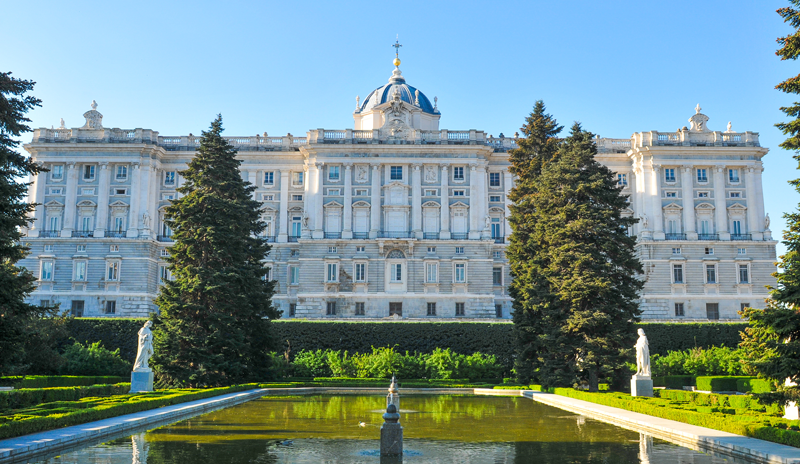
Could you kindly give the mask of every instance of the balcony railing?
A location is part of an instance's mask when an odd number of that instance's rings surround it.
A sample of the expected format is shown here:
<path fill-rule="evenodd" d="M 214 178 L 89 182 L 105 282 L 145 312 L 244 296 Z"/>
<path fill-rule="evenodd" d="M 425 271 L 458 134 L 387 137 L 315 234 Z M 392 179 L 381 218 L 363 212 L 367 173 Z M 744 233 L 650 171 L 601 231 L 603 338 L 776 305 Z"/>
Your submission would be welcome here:
<path fill-rule="evenodd" d="M 115 238 L 122 238 L 126 237 L 127 233 L 127 231 L 114 230 L 108 230 L 104 233 L 106 237 Z"/>
<path fill-rule="evenodd" d="M 89 238 L 93 237 L 93 231 L 73 231 L 72 233 L 72 237 L 75 238 Z"/>
<path fill-rule="evenodd" d="M 289 236 L 288 237 L 288 242 L 295 243 L 299 241 L 297 240 L 301 237 L 296 235 L 291 235 Z"/>
<path fill-rule="evenodd" d="M 747 241 L 752 240 L 752 234 L 732 234 L 731 236 L 731 240 L 734 241 Z"/>
<path fill-rule="evenodd" d="M 496 244 L 501 244 L 505 242 L 504 237 L 505 236 L 494 236 L 492 238 Z"/>
<path fill-rule="evenodd" d="M 441 234 L 437 233 L 425 232 L 423 234 L 423 239 L 428 240 L 439 240 Z"/>
<path fill-rule="evenodd" d="M 324 232 L 324 238 L 327 239 L 341 239 L 342 234 L 340 233 L 342 232 Z"/>
<path fill-rule="evenodd" d="M 468 233 L 451 233 L 451 239 L 456 240 L 464 240 L 468 239 Z"/>
<path fill-rule="evenodd" d="M 409 238 L 410 236 L 410 232 L 406 231 L 383 231 L 379 234 L 381 238 Z"/>
<path fill-rule="evenodd" d="M 170 235 L 157 235 L 157 241 L 162 242 L 173 242 L 172 236 Z"/>
<path fill-rule="evenodd" d="M 665 236 L 665 240 L 686 240 L 686 234 L 680 233 L 666 233 Z"/>
<path fill-rule="evenodd" d="M 367 232 L 353 232 L 353 239 L 368 239 L 369 237 L 369 233 Z"/>
<path fill-rule="evenodd" d="M 262 237 L 269 243 L 273 243 L 276 242 L 276 236 L 274 235 L 267 235 L 265 236 Z"/>
<path fill-rule="evenodd" d="M 61 231 L 59 230 L 40 230 L 39 235 L 39 237 L 46 238 L 59 237 Z"/>
<path fill-rule="evenodd" d="M 698 240 L 719 240 L 719 235 L 717 234 L 698 234 Z"/>

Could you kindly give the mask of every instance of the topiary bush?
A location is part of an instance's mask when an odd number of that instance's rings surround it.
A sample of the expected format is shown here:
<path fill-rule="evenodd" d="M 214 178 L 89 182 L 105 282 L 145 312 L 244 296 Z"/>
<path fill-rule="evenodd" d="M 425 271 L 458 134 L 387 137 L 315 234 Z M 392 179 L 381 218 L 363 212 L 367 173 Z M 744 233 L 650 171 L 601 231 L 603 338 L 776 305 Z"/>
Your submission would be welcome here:
<path fill-rule="evenodd" d="M 77 342 L 65 349 L 64 356 L 65 362 L 62 368 L 62 372 L 68 375 L 91 376 L 111 375 L 122 376 L 130 373 L 132 369 L 132 364 L 122 359 L 120 355 L 120 348 L 111 351 L 103 347 L 101 342 L 96 342 L 86 346 Z"/>

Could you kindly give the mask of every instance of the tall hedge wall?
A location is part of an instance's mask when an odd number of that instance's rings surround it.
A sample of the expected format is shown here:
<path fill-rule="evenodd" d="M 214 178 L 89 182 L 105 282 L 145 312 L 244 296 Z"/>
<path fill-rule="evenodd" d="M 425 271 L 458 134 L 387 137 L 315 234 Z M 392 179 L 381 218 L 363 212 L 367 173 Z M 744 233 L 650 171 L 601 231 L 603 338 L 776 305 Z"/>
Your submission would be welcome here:
<path fill-rule="evenodd" d="M 284 320 L 273 324 L 276 335 L 295 354 L 303 349 L 339 349 L 354 352 L 370 351 L 372 346 L 397 346 L 402 351 L 430 352 L 437 347 L 449 347 L 455 352 L 469 354 L 477 351 L 495 355 L 506 365 L 511 365 L 513 346 L 511 335 L 512 323 L 466 322 L 349 322 Z M 703 347 L 724 345 L 733 348 L 741 341 L 739 333 L 746 327 L 746 323 L 641 323 L 649 339 L 651 354 L 664 354 L 673 350 L 683 350 L 698 346 Z M 123 359 L 133 362 L 137 348 L 136 333 L 144 323 L 144 319 L 99 319 L 81 318 L 70 320 L 67 326 L 72 338 L 83 343 L 99 341 L 108 349 L 120 348 Z"/>

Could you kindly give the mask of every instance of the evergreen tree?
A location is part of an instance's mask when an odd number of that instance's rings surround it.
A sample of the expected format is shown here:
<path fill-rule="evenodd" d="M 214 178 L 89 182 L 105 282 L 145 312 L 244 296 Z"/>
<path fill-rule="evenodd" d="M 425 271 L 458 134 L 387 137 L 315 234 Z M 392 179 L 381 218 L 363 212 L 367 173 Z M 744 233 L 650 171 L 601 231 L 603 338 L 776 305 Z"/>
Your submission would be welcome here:
<path fill-rule="evenodd" d="M 783 243 L 788 251 L 781 256 L 778 265 L 784 272 L 772 274 L 777 280 L 777 288 L 771 288 L 771 296 L 765 309 L 747 308 L 739 314 L 749 320 L 749 327 L 745 330 L 742 345 L 748 352 L 748 366 L 761 376 L 774 380 L 779 386 L 776 393 L 760 394 L 761 400 L 772 403 L 783 403 L 787 401 L 800 401 L 800 386 L 785 385 L 786 378 L 795 383 L 800 383 L 800 212 L 784 213 L 788 228 L 783 234 Z M 781 46 L 776 53 L 783 60 L 796 60 L 800 54 L 800 11 L 792 7 L 777 9 L 778 14 L 794 28 L 794 32 L 777 40 Z M 800 162 L 800 103 L 796 102 L 792 106 L 780 108 L 786 115 L 792 118 L 790 122 L 775 124 L 788 138 L 779 145 L 784 149 L 794 151 L 794 159 Z M 775 87 L 785 93 L 800 94 L 800 74 L 783 81 Z M 800 178 L 789 182 L 800 193 Z M 800 7 L 800 0 L 790 0 L 791 6 Z"/>
<path fill-rule="evenodd" d="M 271 298 L 274 292 L 274 282 L 263 280 L 268 271 L 262 262 L 271 250 L 265 239 L 257 236 L 266 228 L 260 217 L 260 204 L 253 199 L 254 186 L 242 180 L 235 149 L 222 137 L 222 119 L 219 115 L 211 124 L 210 130 L 203 132 L 199 149 L 186 170 L 181 173 L 187 182 L 177 190 L 183 195 L 167 208 L 167 224 L 173 229 L 175 242 L 170 248 L 169 264 L 174 280 L 165 282 L 156 301 L 161 313 L 154 318 L 154 348 L 153 365 L 161 385 L 194 387 L 223 385 L 245 381 L 266 379 L 269 373 L 268 351 L 274 348 L 270 330 L 270 321 L 281 315 L 272 305 Z"/>
<path fill-rule="evenodd" d="M 27 94 L 34 88 L 35 82 L 15 78 L 9 73 L 0 73 L 0 374 L 16 373 L 25 369 L 26 355 L 25 345 L 35 337 L 43 318 L 53 315 L 54 309 L 41 307 L 25 303 L 24 298 L 33 291 L 36 278 L 26 269 L 19 267 L 15 264 L 29 253 L 29 247 L 19 242 L 22 237 L 21 229 L 28 226 L 30 220 L 28 216 L 36 206 L 25 201 L 30 183 L 21 183 L 17 180 L 38 174 L 42 168 L 16 150 L 20 142 L 14 139 L 31 130 L 25 114 L 34 107 L 41 106 L 41 100 Z"/>
<path fill-rule="evenodd" d="M 536 102 L 533 111 L 527 118 L 521 130 L 525 137 L 516 140 L 519 148 L 509 151 L 510 171 L 516 177 L 515 186 L 509 193 L 511 204 L 509 221 L 512 231 L 506 252 L 510 265 L 510 271 L 513 278 L 508 290 L 513 299 L 514 336 L 517 354 L 515 368 L 518 379 L 524 382 L 530 381 L 548 353 L 546 349 L 553 344 L 542 325 L 546 323 L 542 315 L 551 305 L 549 284 L 539 272 L 540 264 L 537 260 L 537 247 L 532 235 L 536 219 L 533 203 L 538 177 L 544 165 L 555 157 L 559 143 L 558 135 L 563 128 L 547 111 L 542 100 Z"/>

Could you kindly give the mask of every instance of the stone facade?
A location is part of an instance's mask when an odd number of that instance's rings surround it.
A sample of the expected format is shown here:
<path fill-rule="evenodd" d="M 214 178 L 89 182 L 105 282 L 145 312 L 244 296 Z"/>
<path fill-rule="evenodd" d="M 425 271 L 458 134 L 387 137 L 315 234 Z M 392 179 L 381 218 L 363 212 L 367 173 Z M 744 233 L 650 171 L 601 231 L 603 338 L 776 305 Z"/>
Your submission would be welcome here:
<path fill-rule="evenodd" d="M 398 67 L 388 82 L 356 105 L 354 130 L 309 130 L 306 135 L 226 137 L 239 150 L 243 178 L 257 187 L 255 198 L 263 203 L 266 236 L 274 247 L 267 260 L 278 289 L 275 302 L 288 318 L 510 318 L 511 303 L 506 288 L 510 278 L 504 251 L 509 234 L 507 192 L 514 186 L 506 152 L 517 145 L 512 137 L 492 137 L 479 130 L 454 131 L 439 129 L 439 106 L 406 83 Z M 30 301 L 48 300 L 83 316 L 144 316 L 157 309 L 153 303 L 161 281 L 170 277 L 163 258 L 167 256 L 172 234 L 163 222 L 164 210 L 183 181 L 181 176 L 199 143 L 199 136 L 161 136 L 151 129 L 105 129 L 95 103 L 82 128 L 36 129 L 32 141 L 24 146 L 34 160 L 50 170 L 34 178 L 29 197 L 38 205 L 26 239 L 33 253 L 21 263 L 41 278 Z M 689 127 L 673 133 L 640 132 L 627 139 L 597 139 L 600 161 L 616 171 L 632 200 L 629 213 L 643 219 L 631 232 L 639 236 L 638 251 L 645 267 L 646 286 L 641 299 L 645 318 L 735 318 L 742 304 L 760 305 L 767 295 L 763 285 L 774 283 L 775 244 L 764 218 L 760 160 L 767 152 L 754 132 L 710 132 L 698 107 Z"/>

